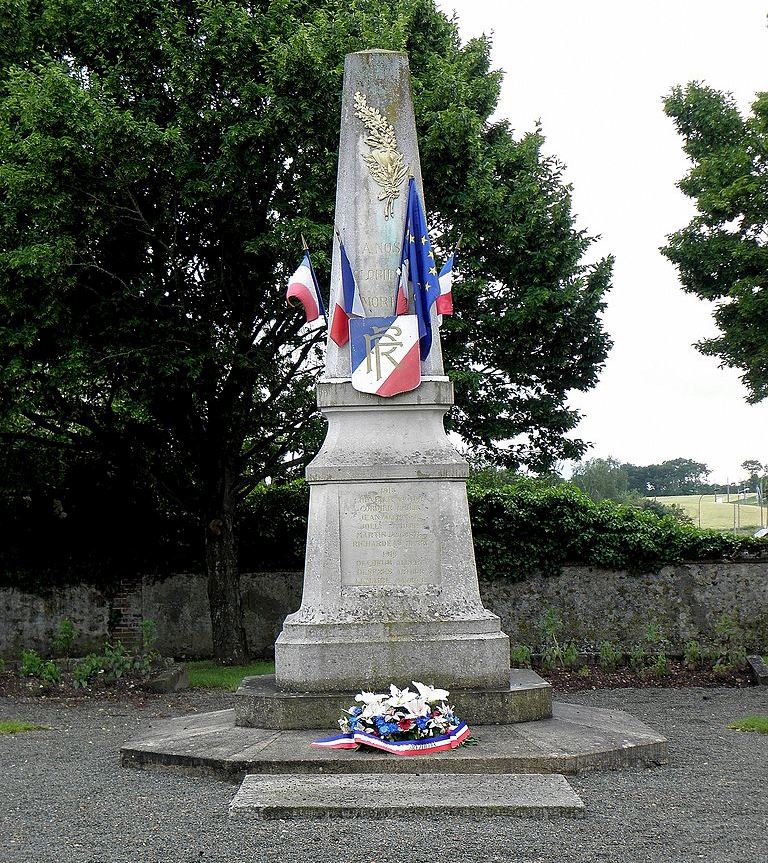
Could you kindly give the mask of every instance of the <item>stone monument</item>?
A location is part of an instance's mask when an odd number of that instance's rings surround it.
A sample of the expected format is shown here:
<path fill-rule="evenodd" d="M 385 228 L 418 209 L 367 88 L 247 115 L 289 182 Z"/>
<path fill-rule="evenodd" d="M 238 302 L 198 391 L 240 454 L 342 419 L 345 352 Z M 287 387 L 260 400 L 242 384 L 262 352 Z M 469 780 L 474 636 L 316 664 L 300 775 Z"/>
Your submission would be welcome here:
<path fill-rule="evenodd" d="M 433 348 L 422 365 L 422 381 L 418 389 L 389 398 L 356 391 L 351 385 L 349 344 L 340 347 L 328 340 L 325 373 L 317 388 L 318 406 L 329 424 L 325 444 L 305 472 L 311 489 L 302 608 L 288 617 L 275 646 L 276 686 L 283 691 L 343 691 L 423 680 L 452 690 L 509 686 L 509 641 L 500 629 L 499 619 L 484 608 L 479 595 L 466 493 L 467 463 L 458 455 L 444 431 L 443 416 L 453 403 L 452 384 L 444 374 L 437 319 L 432 308 Z M 421 176 L 407 55 L 388 51 L 367 51 L 348 55 L 345 63 L 335 220 L 352 264 L 367 316 L 393 315 L 410 173 L 421 192 Z M 330 309 L 342 288 L 338 244 L 332 266 Z M 386 149 L 368 135 L 383 120 L 394 134 Z"/>
<path fill-rule="evenodd" d="M 440 807 L 449 809 L 476 789 L 479 774 L 572 772 L 666 761 L 666 739 L 623 712 L 552 703 L 551 687 L 531 670 L 509 670 L 509 644 L 497 617 L 484 608 L 479 595 L 466 494 L 467 467 L 443 431 L 443 416 L 452 404 L 452 387 L 443 370 L 438 326 L 432 317 L 433 344 L 417 388 L 386 399 L 351 387 L 349 347 L 329 342 L 325 374 L 318 386 L 318 404 L 329 425 L 324 446 L 306 471 L 311 491 L 303 597 L 300 609 L 287 617 L 275 647 L 276 675 L 245 678 L 237 692 L 234 708 L 167 720 L 121 747 L 121 762 L 124 766 L 190 770 L 246 778 L 231 811 L 238 816 L 268 809 L 292 814 L 284 796 L 297 791 L 303 811 L 332 811 L 334 793 L 346 801 L 360 789 L 359 773 L 380 774 L 364 786 L 376 790 L 376 799 L 401 803 L 406 785 L 420 806 L 426 793 L 439 788 Z M 406 55 L 369 50 L 346 57 L 335 217 L 355 273 L 368 319 L 393 315 L 409 174 L 422 186 Z M 401 760 L 382 752 L 352 754 L 309 747 L 321 729 L 331 730 L 360 689 L 377 689 L 414 680 L 447 688 L 458 713 L 471 726 L 496 725 L 477 736 L 477 746 Z M 476 795 L 470 811 L 482 811 L 486 793 L 501 793 L 505 807 L 522 786 L 529 803 L 531 782 L 544 795 L 549 812 L 561 805 L 543 785 L 551 778 L 507 776 Z M 332 266 L 331 309 L 342 288 L 341 263 L 337 247 Z M 416 776 L 407 784 L 399 773 L 450 773 L 437 782 Z"/>

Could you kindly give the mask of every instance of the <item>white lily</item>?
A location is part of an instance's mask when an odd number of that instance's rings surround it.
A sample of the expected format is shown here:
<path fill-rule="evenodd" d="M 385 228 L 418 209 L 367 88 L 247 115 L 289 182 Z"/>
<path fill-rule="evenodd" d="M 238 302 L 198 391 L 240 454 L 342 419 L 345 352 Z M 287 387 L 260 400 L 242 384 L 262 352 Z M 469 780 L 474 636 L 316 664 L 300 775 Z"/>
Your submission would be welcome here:
<path fill-rule="evenodd" d="M 407 687 L 401 690 L 391 684 L 390 689 L 390 695 L 387 701 L 388 705 L 393 708 L 398 707 L 407 707 L 408 704 L 416 698 L 416 694 L 411 692 Z"/>
<path fill-rule="evenodd" d="M 449 691 L 437 688 L 413 681 L 413 685 L 417 690 L 421 698 L 429 704 L 433 704 L 446 701 L 449 695 Z"/>
<path fill-rule="evenodd" d="M 366 704 L 366 705 L 383 702 L 388 697 L 384 694 L 363 691 L 355 696 L 355 701 Z"/>

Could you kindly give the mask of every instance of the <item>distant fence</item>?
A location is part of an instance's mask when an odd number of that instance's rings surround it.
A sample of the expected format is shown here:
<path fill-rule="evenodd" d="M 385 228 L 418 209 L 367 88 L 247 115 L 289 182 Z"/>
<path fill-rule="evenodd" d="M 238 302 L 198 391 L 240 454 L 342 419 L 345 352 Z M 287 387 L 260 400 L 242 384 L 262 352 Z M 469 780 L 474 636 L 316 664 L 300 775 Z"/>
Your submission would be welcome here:
<path fill-rule="evenodd" d="M 666 567 L 658 573 L 639 575 L 567 565 L 559 576 L 530 576 L 523 581 L 480 581 L 484 605 L 499 615 L 510 640 L 536 647 L 541 641 L 540 624 L 547 609 L 554 608 L 562 622 L 560 638 L 574 638 L 580 646 L 606 640 L 627 649 L 639 639 L 649 621 L 657 621 L 674 648 L 680 650 L 688 639 L 712 637 L 719 617 L 727 612 L 737 623 L 748 649 L 764 651 L 768 646 L 768 562 L 690 563 Z M 159 650 L 167 656 L 206 657 L 212 652 L 209 612 L 205 577 L 197 574 L 175 574 L 162 579 L 144 577 L 124 580 L 109 593 L 88 585 L 55 587 L 41 596 L 11 588 L 0 588 L 0 657 L 15 658 L 24 647 L 49 652 L 56 625 L 64 617 L 71 619 L 80 633 L 74 648 L 79 655 L 99 647 L 107 637 L 135 645 L 143 618 L 155 621 Z M 270 656 L 285 615 L 300 606 L 302 577 L 300 572 L 244 573 L 241 578 L 244 621 L 251 651 L 256 656 Z"/>

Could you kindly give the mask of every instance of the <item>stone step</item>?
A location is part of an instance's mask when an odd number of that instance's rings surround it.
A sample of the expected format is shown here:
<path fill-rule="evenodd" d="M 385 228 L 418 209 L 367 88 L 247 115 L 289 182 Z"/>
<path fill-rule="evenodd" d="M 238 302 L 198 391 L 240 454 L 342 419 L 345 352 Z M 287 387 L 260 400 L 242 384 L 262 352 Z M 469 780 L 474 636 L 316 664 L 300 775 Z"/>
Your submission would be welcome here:
<path fill-rule="evenodd" d="M 667 760 L 667 739 L 625 712 L 554 702 L 553 718 L 510 725 L 471 727 L 473 745 L 464 745 L 453 751 L 415 757 L 399 757 L 375 750 L 346 751 L 312 748 L 311 741 L 330 733 L 333 729 L 284 731 L 235 726 L 234 709 L 154 721 L 150 728 L 121 748 L 121 764 L 127 767 L 180 770 L 198 774 L 213 774 L 240 782 L 246 774 L 408 774 L 412 773 L 457 774 L 564 774 L 663 763 Z"/>
<path fill-rule="evenodd" d="M 375 818 L 415 815 L 465 815 L 560 816 L 579 817 L 584 814 L 584 804 L 563 775 L 515 774 L 480 775 L 472 774 L 426 774 L 376 775 L 356 774 L 313 775 L 302 774 L 247 775 L 231 804 L 229 812 L 231 818 L 264 819 L 350 817 Z"/>

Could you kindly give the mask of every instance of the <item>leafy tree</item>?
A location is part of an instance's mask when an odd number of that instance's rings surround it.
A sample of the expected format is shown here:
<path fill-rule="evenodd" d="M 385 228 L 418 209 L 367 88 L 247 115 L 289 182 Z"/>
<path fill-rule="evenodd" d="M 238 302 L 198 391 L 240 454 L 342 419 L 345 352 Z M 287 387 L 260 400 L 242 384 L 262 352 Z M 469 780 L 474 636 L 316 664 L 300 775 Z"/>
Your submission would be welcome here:
<path fill-rule="evenodd" d="M 610 457 L 606 459 L 595 458 L 587 460 L 575 466 L 571 479 L 574 484 L 588 494 L 595 503 L 605 499 L 617 501 L 622 501 L 627 497 L 628 485 L 627 473 L 616 459 Z"/>
<path fill-rule="evenodd" d="M 749 459 L 741 463 L 741 468 L 749 475 L 748 484 L 751 490 L 755 488 L 766 469 L 759 460 Z"/>
<path fill-rule="evenodd" d="M 584 443 L 563 437 L 579 419 L 565 404 L 567 391 L 592 387 L 610 346 L 598 320 L 612 271 L 610 258 L 585 267 L 580 261 L 593 240 L 575 228 L 561 163 L 543 155 L 541 131 L 515 138 L 507 122 L 492 122 L 502 77 L 490 68 L 490 44 L 484 37 L 461 45 L 455 24 L 436 10 L 433 0 L 402 0 L 394 4 L 332 0 L 125 0 L 14 0 L 0 21 L 0 426 L 4 439 L 97 452 L 110 469 L 135 479 L 197 522 L 204 548 L 216 656 L 238 662 L 246 653 L 239 603 L 236 532 L 239 503 L 263 477 L 291 477 L 312 456 L 321 435 L 312 390 L 321 362 L 322 333 L 301 327 L 301 316 L 284 308 L 284 283 L 297 260 L 301 232 L 310 240 L 321 282 L 327 276 L 332 227 L 343 54 L 373 46 L 410 52 L 427 199 L 437 247 L 445 252 L 463 230 L 462 277 L 455 286 L 459 315 L 444 326 L 447 365 L 456 369 L 458 404 L 452 425 L 472 447 L 510 468 L 522 464 L 545 469 L 559 458 L 580 456 Z"/>
<path fill-rule="evenodd" d="M 696 82 L 674 88 L 663 104 L 684 141 L 684 149 L 693 165 L 678 187 L 695 202 L 698 213 L 687 227 L 671 235 L 661 252 L 678 267 L 683 289 L 714 304 L 714 317 L 721 335 L 700 341 L 697 346 L 703 354 L 719 357 L 723 365 L 741 370 L 750 403 L 759 402 L 768 395 L 768 254 L 768 93 L 759 93 L 749 116 L 742 116 L 732 96 Z"/>
<path fill-rule="evenodd" d="M 679 458 L 656 464 L 641 466 L 623 463 L 622 468 L 627 476 L 629 490 L 645 495 L 682 495 L 700 493 L 711 490 L 706 481 L 710 471 L 706 465 L 690 459 Z"/>

